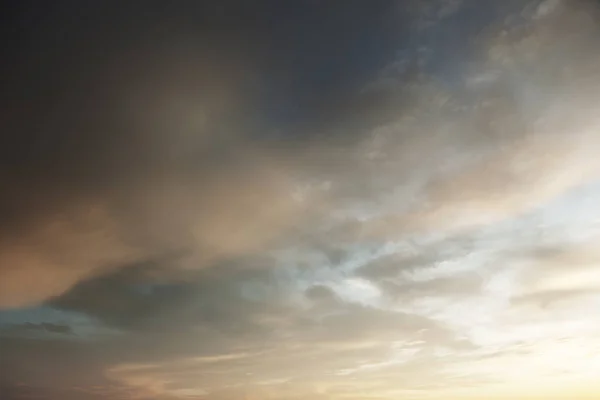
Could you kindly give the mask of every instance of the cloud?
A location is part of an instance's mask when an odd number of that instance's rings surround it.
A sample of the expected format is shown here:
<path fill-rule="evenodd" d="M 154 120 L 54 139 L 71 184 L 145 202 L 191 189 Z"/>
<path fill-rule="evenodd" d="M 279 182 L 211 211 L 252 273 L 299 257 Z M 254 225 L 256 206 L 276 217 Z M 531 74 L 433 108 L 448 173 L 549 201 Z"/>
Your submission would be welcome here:
<path fill-rule="evenodd" d="M 24 324 L 11 326 L 8 330 L 9 333 L 16 334 L 25 334 L 29 332 L 36 332 L 66 335 L 70 335 L 74 333 L 69 325 L 61 325 L 50 323 L 43 323 L 39 324 L 29 323 Z"/>
<path fill-rule="evenodd" d="M 15 111 L 4 119 L 6 135 L 2 143 L 2 215 L 6 217 L 0 240 L 1 308 L 35 304 L 60 295 L 81 281 L 167 253 L 185 250 L 189 256 L 180 262 L 182 268 L 198 269 L 260 252 L 314 214 L 321 206 L 306 198 L 302 205 L 291 197 L 310 175 L 305 150 L 312 146 L 307 135 L 296 142 L 271 135 L 275 124 L 271 109 L 278 105 L 265 92 L 278 98 L 280 88 L 292 86 L 283 98 L 300 97 L 304 106 L 319 98 L 305 85 L 297 85 L 291 76 L 297 67 L 288 63 L 288 44 L 277 41 L 291 27 L 271 19 L 265 10 L 281 8 L 274 2 L 266 1 L 251 7 L 234 1 L 221 5 L 173 5 L 160 11 L 155 7 L 129 25 L 136 11 L 122 6 L 77 10 L 90 18 L 87 24 L 71 21 L 61 4 L 48 13 L 40 30 L 31 33 L 31 47 L 13 49 L 10 68 L 15 71 L 11 91 Z M 330 33 L 331 48 L 347 41 L 337 30 L 356 35 L 381 22 L 387 4 L 383 3 L 359 15 L 351 4 L 339 14 L 333 5 L 320 9 L 333 24 L 320 24 L 313 32 Z M 53 78 L 42 88 L 34 86 L 35 74 L 24 67 L 38 53 L 40 69 Z M 355 49 L 339 50 L 334 59 L 325 51 L 314 62 L 327 64 L 351 58 Z M 350 86 L 350 76 L 328 89 L 334 101 Z M 51 26 L 63 26 L 68 34 L 59 38 Z M 56 47 L 51 56 L 35 49 Z M 364 17 L 361 27 L 347 22 Z M 297 104 L 283 104 L 282 114 Z M 110 33 L 103 21 L 114 21 Z M 318 119 L 314 109 L 308 119 Z M 346 71 L 343 64 L 334 68 Z M 317 66 L 311 74 L 321 73 Z"/>
<path fill-rule="evenodd" d="M 178 50 L 183 39 L 175 34 L 164 38 L 169 44 L 145 43 L 150 48 L 131 55 L 111 54 L 109 71 L 83 71 L 83 82 L 70 82 L 66 76 L 64 85 L 69 88 L 68 98 L 58 103 L 50 115 L 37 115 L 43 112 L 31 107 L 23 109 L 31 115 L 16 116 L 3 149 L 12 149 L 13 154 L 3 157 L 4 173 L 2 213 L 6 218 L 0 241 L 1 307 L 11 307 L 37 303 L 64 292 L 79 281 L 168 252 L 191 248 L 193 255 L 190 267 L 200 268 L 217 260 L 254 252 L 286 228 L 295 212 L 295 205 L 288 194 L 293 184 L 282 164 L 255 142 L 251 144 L 240 138 L 250 127 L 243 127 L 244 109 L 230 100 L 221 100 L 218 96 L 230 97 L 240 89 L 236 73 L 228 70 L 235 66 L 225 56 L 201 57 L 185 48 Z M 37 138 L 36 127 L 30 127 L 30 121 L 40 117 L 51 139 Z M 104 82 L 112 79 L 123 82 L 120 86 Z M 134 78 L 127 69 L 140 70 Z M 240 126 L 225 123 L 236 119 Z"/>
<path fill-rule="evenodd" d="M 302 4 L 292 11 L 300 29 L 290 22 L 266 29 L 272 5 L 243 6 L 227 2 L 222 8 L 198 5 L 189 17 L 176 10 L 148 11 L 135 34 L 95 68 L 82 70 L 83 78 L 66 78 L 88 60 L 76 58 L 58 85 L 70 88 L 53 110 L 32 109 L 10 118 L 17 122 L 12 157 L 2 158 L 6 192 L 0 207 L 8 222 L 0 230 L 0 307 L 43 306 L 0 312 L 0 390 L 41 393 L 58 398 L 223 399 L 439 398 L 486 393 L 532 382 L 565 385 L 590 379 L 596 369 L 599 325 L 588 313 L 598 305 L 597 254 L 594 245 L 599 232 L 597 138 L 595 27 L 589 23 L 584 5 L 527 7 L 522 16 L 538 18 L 515 27 L 511 18 L 477 37 L 477 48 L 468 57 L 435 73 L 434 56 L 404 54 L 382 63 L 380 57 L 343 49 L 350 33 L 362 37 L 361 13 L 367 30 L 383 24 L 386 6 L 367 12 L 363 5 L 337 12 L 339 5 L 326 6 L 314 21 Z M 407 28 L 436 54 L 436 26 L 460 21 L 481 2 L 452 2 Z M 310 60 L 306 34 L 337 50 Z M 331 79 L 324 97 L 309 83 Z M 102 38 L 104 29 L 66 28 Z M 73 43 L 56 54 L 77 54 L 80 45 Z M 359 65 L 362 58 L 378 59 L 381 65 Z M 40 126 L 54 133 L 47 138 L 34 134 Z M 47 99 L 37 92 L 39 108 L 50 107 Z M 104 39 L 96 38 L 89 49 L 103 49 Z M 348 75 L 332 77 L 350 63 Z M 445 69 L 467 71 L 460 78 Z M 527 366 L 523 376 L 513 365 Z M 53 99 L 61 90 L 49 88 Z"/>
<path fill-rule="evenodd" d="M 240 152 L 232 148 L 233 153 L 223 159 L 221 165 L 213 164 L 214 172 L 198 172 L 191 167 L 170 164 L 161 172 L 147 171 L 148 177 L 131 183 L 124 187 L 109 190 L 97 189 L 93 196 L 77 194 L 50 205 L 33 203 L 35 221 L 15 223 L 12 227 L 14 234 L 9 237 L 5 235 L 1 242 L 3 249 L 0 264 L 3 277 L 0 303 L 5 307 L 32 304 L 60 294 L 78 282 L 125 266 L 134 264 L 169 253 L 185 252 L 186 256 L 177 261 L 182 268 L 202 268 L 224 260 L 257 253 L 266 245 L 290 228 L 304 208 L 290 197 L 295 183 L 283 166 L 265 153 L 259 157 L 250 156 L 250 148 Z M 62 188 L 50 188 L 41 196 L 50 198 Z M 185 168 L 176 173 L 167 168 Z M 181 174 L 190 174 L 182 181 Z M 39 277 L 32 281 L 31 276 Z"/>
<path fill-rule="evenodd" d="M 16 158 L 5 157 L 14 174 L 6 182 L 5 212 L 12 215 L 2 240 L 0 305 L 6 307 L 33 304 L 61 294 L 81 281 L 167 253 L 185 252 L 175 268 L 198 269 L 266 252 L 303 230 L 305 237 L 323 234 L 310 225 L 324 225 L 354 235 L 331 216 L 358 221 L 360 235 L 385 237 L 447 229 L 466 229 L 522 213 L 598 175 L 595 149 L 593 94 L 571 98 L 593 71 L 585 71 L 583 60 L 568 65 L 583 72 L 575 83 L 562 76 L 553 83 L 563 96 L 544 97 L 545 82 L 536 83 L 533 76 L 504 71 L 487 92 L 477 93 L 478 105 L 447 100 L 455 94 L 430 80 L 391 74 L 401 87 L 386 94 L 377 89 L 323 106 L 327 118 L 314 125 L 330 137 L 327 141 L 309 140 L 282 148 L 282 142 L 257 132 L 264 129 L 250 117 L 259 111 L 243 97 L 258 71 L 255 56 L 234 46 L 229 52 L 214 54 L 197 42 L 193 28 L 185 24 L 174 33 L 162 35 L 155 42 L 136 36 L 122 46 L 140 46 L 140 52 L 121 57 L 123 49 L 117 48 L 107 59 L 119 85 L 100 83 L 112 78 L 109 73 L 93 69 L 49 118 L 47 130 L 60 132 L 41 153 L 28 121 L 16 120 L 15 131 L 30 132 L 12 146 Z M 525 52 L 531 37 L 539 38 L 536 76 L 555 73 L 557 62 L 542 64 L 554 31 L 570 29 L 570 19 L 583 18 L 575 11 L 549 31 L 544 19 L 537 21 L 539 32 L 515 41 L 525 49 L 511 56 L 514 62 L 526 65 Z M 211 41 L 236 41 L 217 27 L 228 19 L 205 25 Z M 553 47 L 555 52 L 569 52 L 570 44 L 594 32 L 587 24 L 578 36 Z M 372 109 L 387 109 L 394 118 L 382 125 L 383 117 L 370 117 Z M 490 116 L 487 127 L 472 126 L 477 113 Z M 90 114 L 99 107 L 106 111 L 101 124 Z M 365 123 L 358 129 L 346 121 L 348 114 Z M 76 131 L 90 131 L 87 144 L 77 139 Z M 357 132 L 345 139 L 335 132 L 348 128 Z M 499 65 L 491 55 L 483 64 L 487 69 Z M 252 24 L 243 28 L 255 36 L 263 33 Z M 260 8 L 243 12 L 259 14 Z M 90 43 L 100 47 L 102 38 Z M 403 105 L 409 98 L 415 105 Z M 143 71 L 135 75 L 126 70 Z"/>

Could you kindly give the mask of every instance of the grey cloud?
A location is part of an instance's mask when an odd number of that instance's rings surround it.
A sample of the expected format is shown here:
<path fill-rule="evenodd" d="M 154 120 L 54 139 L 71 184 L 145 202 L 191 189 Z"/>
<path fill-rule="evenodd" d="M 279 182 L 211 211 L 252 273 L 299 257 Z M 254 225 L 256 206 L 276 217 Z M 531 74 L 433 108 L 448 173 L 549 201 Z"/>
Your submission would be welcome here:
<path fill-rule="evenodd" d="M 335 293 L 335 292 L 326 286 L 322 285 L 315 285 L 306 290 L 305 294 L 307 298 L 314 302 L 321 307 L 323 304 L 335 306 L 340 300 Z"/>
<path fill-rule="evenodd" d="M 391 335 L 402 331 L 413 332 L 426 329 L 441 329 L 422 318 L 345 303 L 325 286 L 313 286 L 304 294 L 314 303 L 310 309 L 305 310 L 292 299 L 295 288 L 284 281 L 279 281 L 270 270 L 248 271 L 234 269 L 230 274 L 224 268 L 218 271 L 201 273 L 192 281 L 176 283 L 155 284 L 151 291 L 138 291 L 135 286 L 143 283 L 135 280 L 132 268 L 105 278 L 100 278 L 81 284 L 66 294 L 54 300 L 53 305 L 62 309 L 87 313 L 119 328 L 145 331 L 150 330 L 174 334 L 183 329 L 201 328 L 198 334 L 219 335 L 222 339 L 255 342 L 268 336 L 273 339 L 299 336 L 297 340 L 319 341 L 327 339 L 332 341 L 359 340 L 372 336 L 377 332 L 382 336 L 386 331 Z M 269 290 L 254 297 L 247 297 L 244 287 L 252 291 L 251 281 L 266 286 Z"/>
<path fill-rule="evenodd" d="M 68 326 L 64 325 L 60 325 L 48 323 L 43 323 L 39 325 L 33 324 L 27 325 L 27 328 L 34 328 L 32 329 L 40 328 L 47 332 L 65 334 L 71 334 L 72 332 L 71 328 Z"/>
<path fill-rule="evenodd" d="M 435 257 L 429 256 L 422 253 L 416 256 L 412 255 L 405 256 L 396 254 L 379 259 L 360 268 L 356 273 L 360 276 L 377 281 L 387 278 L 394 278 L 399 276 L 403 271 L 407 271 L 428 265 L 435 261 Z"/>
<path fill-rule="evenodd" d="M 60 294 L 81 280 L 182 247 L 192 248 L 195 254 L 186 266 L 198 268 L 260 251 L 267 243 L 282 236 L 302 211 L 290 198 L 296 182 L 290 169 L 303 170 L 288 160 L 300 159 L 302 141 L 291 146 L 269 136 L 262 118 L 273 106 L 261 96 L 266 91 L 278 91 L 290 81 L 298 97 L 305 86 L 292 82 L 296 66 L 288 63 L 287 43 L 278 42 L 280 36 L 291 39 L 297 29 L 272 18 L 266 9 L 286 13 L 276 2 L 264 1 L 250 6 L 238 1 L 198 4 L 187 2 L 169 6 L 155 4 L 143 9 L 112 3 L 106 7 L 57 4 L 38 16 L 41 29 L 27 33 L 29 42 L 9 56 L 14 77 L 5 95 L 14 105 L 3 120 L 2 155 L 2 215 L 5 222 L 0 243 L 2 247 L 0 303 L 5 307 L 34 304 Z M 320 8 L 334 26 L 322 23 L 318 31 L 331 31 L 331 48 L 341 41 L 335 26 L 354 36 L 359 30 L 351 20 L 367 16 L 352 5 L 341 13 L 332 5 Z M 386 2 L 381 2 L 364 22 L 365 27 L 375 24 L 385 15 Z M 67 16 L 80 11 L 83 19 L 75 21 Z M 355 49 L 335 53 L 347 59 Z M 316 61 L 330 63 L 327 51 Z M 272 68 L 284 75 L 278 83 Z M 44 277 L 35 281 L 27 279 L 31 274 Z M 52 30 L 60 24 L 63 35 Z M 300 5 L 310 11 L 313 4 Z M 34 82 L 45 82 L 41 88 Z"/>
<path fill-rule="evenodd" d="M 111 352 L 120 353 L 121 362 L 112 366 L 105 364 L 108 375 L 116 384 L 139 385 L 142 393 L 152 387 L 153 382 L 157 384 L 157 393 L 175 393 L 180 390 L 202 387 L 217 397 L 234 380 L 246 390 L 252 390 L 259 382 L 292 377 L 290 384 L 295 387 L 303 378 L 316 382 L 323 376 L 386 358 L 390 350 L 390 341 L 413 342 L 416 350 L 425 343 L 455 346 L 456 340 L 451 332 L 422 317 L 345 303 L 339 300 L 331 302 L 332 293 L 324 287 L 313 287 L 307 294 L 315 302 L 308 310 L 289 302 L 293 289 L 287 283 L 275 281 L 271 270 L 261 271 L 233 270 L 228 273 L 227 268 L 202 272 L 203 277 L 196 282 L 155 287 L 152 291 L 135 292 L 136 276 L 133 269 L 117 273 L 112 283 L 106 277 L 74 290 L 68 303 L 68 294 L 58 299 L 54 306 L 66 307 L 78 305 L 77 311 L 95 315 L 126 330 L 125 336 L 112 345 Z M 243 295 L 242 287 L 249 281 L 262 282 L 275 286 L 270 295 L 252 300 Z M 113 297 L 105 295 L 110 288 Z"/>
<path fill-rule="evenodd" d="M 209 392 L 215 398 L 228 391 L 233 377 L 241 392 L 261 393 L 256 387 L 257 382 L 292 379 L 289 383 L 274 384 L 273 389 L 277 394 L 286 385 L 296 386 L 303 382 L 317 382 L 326 376 L 367 363 L 376 364 L 389 355 L 391 341 L 412 343 L 417 352 L 422 345 L 437 343 L 443 346 L 461 346 L 452 333 L 425 318 L 345 303 L 339 299 L 332 302 L 333 293 L 323 286 L 310 288 L 307 295 L 315 303 L 308 309 L 277 305 L 286 303 L 285 297 L 267 297 L 263 303 L 239 297 L 239 292 L 230 291 L 244 281 L 260 279 L 276 284 L 267 274 L 242 272 L 240 276 L 233 275 L 207 284 L 213 291 L 203 291 L 200 286 L 195 286 L 196 295 L 192 295 L 177 307 L 190 310 L 179 315 L 180 320 L 173 319 L 173 314 L 177 315 L 177 310 L 165 315 L 161 322 L 176 328 L 165 334 L 152 339 L 149 335 L 139 348 L 162 348 L 154 357 L 139 356 L 131 358 L 131 363 L 110 369 L 109 376 L 120 382 L 166 382 L 163 391 L 177 393 L 179 385 L 193 393 L 195 389 Z M 293 288 L 281 290 L 289 295 Z M 258 336 L 252 333 L 259 327 Z M 190 347 L 196 348 L 192 354 Z"/>
<path fill-rule="evenodd" d="M 3 329 L 0 329 L 0 333 L 8 334 L 13 335 L 18 335 L 22 334 L 27 335 L 27 333 L 45 333 L 65 335 L 72 335 L 74 330 L 68 325 L 63 325 L 45 322 L 46 323 L 29 323 L 14 325 L 8 327 Z"/>

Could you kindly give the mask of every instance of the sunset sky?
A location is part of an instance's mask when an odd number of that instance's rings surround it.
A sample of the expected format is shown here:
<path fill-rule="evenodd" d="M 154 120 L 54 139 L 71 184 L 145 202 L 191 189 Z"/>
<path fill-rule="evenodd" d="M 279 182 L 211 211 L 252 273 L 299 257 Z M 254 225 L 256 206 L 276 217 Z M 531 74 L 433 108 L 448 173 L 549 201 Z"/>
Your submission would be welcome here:
<path fill-rule="evenodd" d="M 6 2 L 0 26 L 3 31 L 0 124 L 0 400 L 34 400 L 564 400 L 600 398 L 600 28 L 600 3 L 588 0 L 374 0 L 57 1 L 25 0 Z"/>

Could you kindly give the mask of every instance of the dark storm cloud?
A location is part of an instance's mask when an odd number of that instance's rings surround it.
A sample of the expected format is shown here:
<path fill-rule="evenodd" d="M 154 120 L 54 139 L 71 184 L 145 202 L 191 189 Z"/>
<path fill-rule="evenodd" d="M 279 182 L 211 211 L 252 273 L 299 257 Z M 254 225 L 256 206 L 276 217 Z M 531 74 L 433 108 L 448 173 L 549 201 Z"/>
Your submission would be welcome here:
<path fill-rule="evenodd" d="M 300 151 L 299 143 L 284 150 L 282 140 L 290 138 L 291 131 L 273 141 L 265 141 L 281 119 L 291 128 L 296 110 L 301 110 L 301 120 L 315 120 L 324 107 L 316 104 L 324 84 L 333 101 L 384 61 L 385 50 L 396 41 L 389 33 L 397 28 L 384 21 L 391 2 L 381 1 L 366 9 L 357 2 L 302 3 L 289 7 L 273 1 L 200 3 L 185 1 L 170 5 L 155 1 L 141 7 L 113 2 L 86 5 L 69 1 L 52 4 L 16 4 L 8 28 L 13 43 L 7 46 L 3 119 L 0 161 L 2 165 L 2 246 L 7 249 L 0 260 L 3 282 L 0 302 L 7 306 L 36 302 L 65 291 L 76 282 L 97 273 L 185 247 L 203 253 L 190 263 L 200 266 L 253 251 L 284 231 L 300 210 L 288 199 L 295 182 L 289 172 Z M 46 275 L 35 283 L 26 278 L 31 274 Z M 374 54 L 362 57 L 367 50 Z"/>

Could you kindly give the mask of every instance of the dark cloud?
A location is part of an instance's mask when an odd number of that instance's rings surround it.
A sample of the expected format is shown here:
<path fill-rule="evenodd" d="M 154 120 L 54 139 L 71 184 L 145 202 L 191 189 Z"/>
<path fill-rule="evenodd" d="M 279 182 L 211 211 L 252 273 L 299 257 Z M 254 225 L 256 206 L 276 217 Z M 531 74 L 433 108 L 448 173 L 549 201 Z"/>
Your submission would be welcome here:
<path fill-rule="evenodd" d="M 5 279 L 31 285 L 31 297 L 3 286 L 1 302 L 9 306 L 35 302 L 63 292 L 78 281 L 106 270 L 143 261 L 165 253 L 191 247 L 197 255 L 191 263 L 202 267 L 222 259 L 251 253 L 285 232 L 302 211 L 288 198 L 303 171 L 303 149 L 310 143 L 308 135 L 293 137 L 297 119 L 311 121 L 356 87 L 387 60 L 387 49 L 398 44 L 393 34 L 398 28 L 386 13 L 393 3 L 381 0 L 366 9 L 357 2 L 308 3 L 284 8 L 278 2 L 260 1 L 252 5 L 236 1 L 197 4 L 185 1 L 171 6 L 155 2 L 141 8 L 113 2 L 93 6 L 67 1 L 35 8 L 28 5 L 14 6 L 11 34 L 17 41 L 6 48 L 10 81 L 3 95 L 6 103 L 0 160 L 3 172 L 3 198 L 0 208 L 5 224 L 0 236 L 7 249 L 0 264 L 20 266 L 1 269 Z M 54 271 L 34 286 L 23 276 Z M 268 133 L 278 129 L 279 120 L 286 124 L 284 137 L 273 137 Z M 331 99 L 323 100 L 323 90 Z"/>
<path fill-rule="evenodd" d="M 37 324 L 35 323 L 29 323 L 14 325 L 9 328 L 5 330 L 5 333 L 13 334 L 26 334 L 30 332 L 51 333 L 59 334 L 64 335 L 69 335 L 73 334 L 72 328 L 67 325 L 63 325 L 45 322 Z"/>

